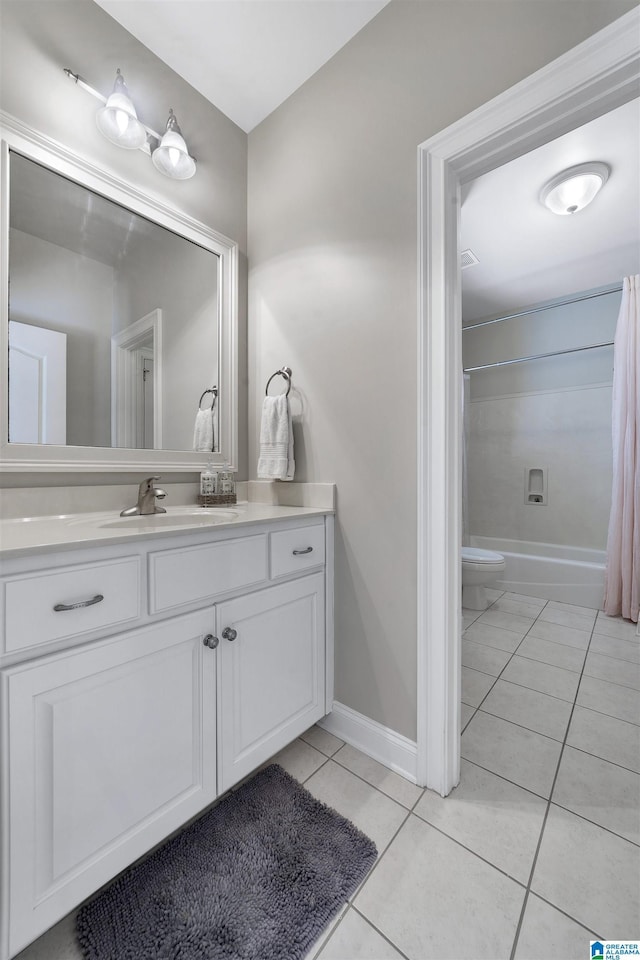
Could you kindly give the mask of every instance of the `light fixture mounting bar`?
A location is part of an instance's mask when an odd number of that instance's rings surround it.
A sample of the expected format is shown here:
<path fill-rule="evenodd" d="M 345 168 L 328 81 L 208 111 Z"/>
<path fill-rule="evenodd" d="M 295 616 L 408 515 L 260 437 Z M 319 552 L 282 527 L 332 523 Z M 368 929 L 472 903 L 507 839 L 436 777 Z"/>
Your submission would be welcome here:
<path fill-rule="evenodd" d="M 103 105 L 107 103 L 107 98 L 103 96 L 100 92 L 93 87 L 83 78 L 79 74 L 75 73 L 69 68 L 63 68 L 66 76 L 102 103 Z M 151 139 L 157 143 L 161 140 L 161 136 L 157 131 L 142 123 L 147 135 L 147 140 L 138 148 L 147 155 L 151 155 L 152 149 Z"/>

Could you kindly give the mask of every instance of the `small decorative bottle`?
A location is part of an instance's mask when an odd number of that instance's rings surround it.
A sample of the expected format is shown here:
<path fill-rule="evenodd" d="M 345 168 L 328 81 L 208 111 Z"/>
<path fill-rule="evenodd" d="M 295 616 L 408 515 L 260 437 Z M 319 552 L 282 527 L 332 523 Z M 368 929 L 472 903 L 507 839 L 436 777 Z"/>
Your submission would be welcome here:
<path fill-rule="evenodd" d="M 200 479 L 200 495 L 207 496 L 215 495 L 218 491 L 218 476 L 214 468 L 213 462 L 211 460 L 205 469 L 201 472 Z"/>
<path fill-rule="evenodd" d="M 226 496 L 232 496 L 235 492 L 235 482 L 229 464 L 225 462 L 219 475 L 218 492 L 219 493 Z"/>

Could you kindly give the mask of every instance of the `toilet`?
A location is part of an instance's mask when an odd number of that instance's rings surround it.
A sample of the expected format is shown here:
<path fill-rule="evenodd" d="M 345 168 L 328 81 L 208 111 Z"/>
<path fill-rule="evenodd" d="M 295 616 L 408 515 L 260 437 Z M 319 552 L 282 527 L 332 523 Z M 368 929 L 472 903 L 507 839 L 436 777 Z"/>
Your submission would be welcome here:
<path fill-rule="evenodd" d="M 485 588 L 499 576 L 505 569 L 505 559 L 500 553 L 466 546 L 462 546 L 462 607 L 477 610 L 487 609 L 488 601 Z"/>

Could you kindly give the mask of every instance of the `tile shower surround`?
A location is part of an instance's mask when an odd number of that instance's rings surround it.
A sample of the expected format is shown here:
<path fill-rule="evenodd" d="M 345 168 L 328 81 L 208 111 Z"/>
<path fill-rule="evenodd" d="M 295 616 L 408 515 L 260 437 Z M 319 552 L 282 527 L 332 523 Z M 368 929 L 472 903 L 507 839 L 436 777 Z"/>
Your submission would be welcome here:
<path fill-rule="evenodd" d="M 464 610 L 461 783 L 448 798 L 420 789 L 322 729 L 313 727 L 275 758 L 319 799 L 331 805 L 374 838 L 380 857 L 367 879 L 308 954 L 307 960 L 538 960 L 543 955 L 554 960 L 585 960 L 591 939 L 637 938 L 640 926 L 640 642 L 634 625 L 589 609 L 493 591 L 487 612 Z M 71 915 L 20 954 L 18 960 L 80 960 Z"/>

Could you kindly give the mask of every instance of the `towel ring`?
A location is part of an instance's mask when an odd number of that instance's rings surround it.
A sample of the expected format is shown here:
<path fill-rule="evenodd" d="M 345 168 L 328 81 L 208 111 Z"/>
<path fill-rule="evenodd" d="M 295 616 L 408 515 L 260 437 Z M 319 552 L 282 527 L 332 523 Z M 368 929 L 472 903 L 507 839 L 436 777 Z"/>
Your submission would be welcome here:
<path fill-rule="evenodd" d="M 268 379 L 265 390 L 265 396 L 268 396 L 268 388 L 272 380 L 277 376 L 282 376 L 287 382 L 287 389 L 284 395 L 288 397 L 291 387 L 292 369 L 284 365 L 282 368 L 278 370 Z"/>
<path fill-rule="evenodd" d="M 204 397 L 209 393 L 213 394 L 213 399 L 211 405 L 211 409 L 213 409 L 216 400 L 218 395 L 218 391 L 217 386 L 212 387 L 214 388 L 207 389 L 203 392 L 201 396 L 199 401 L 198 408 L 201 409 L 201 404 Z"/>

